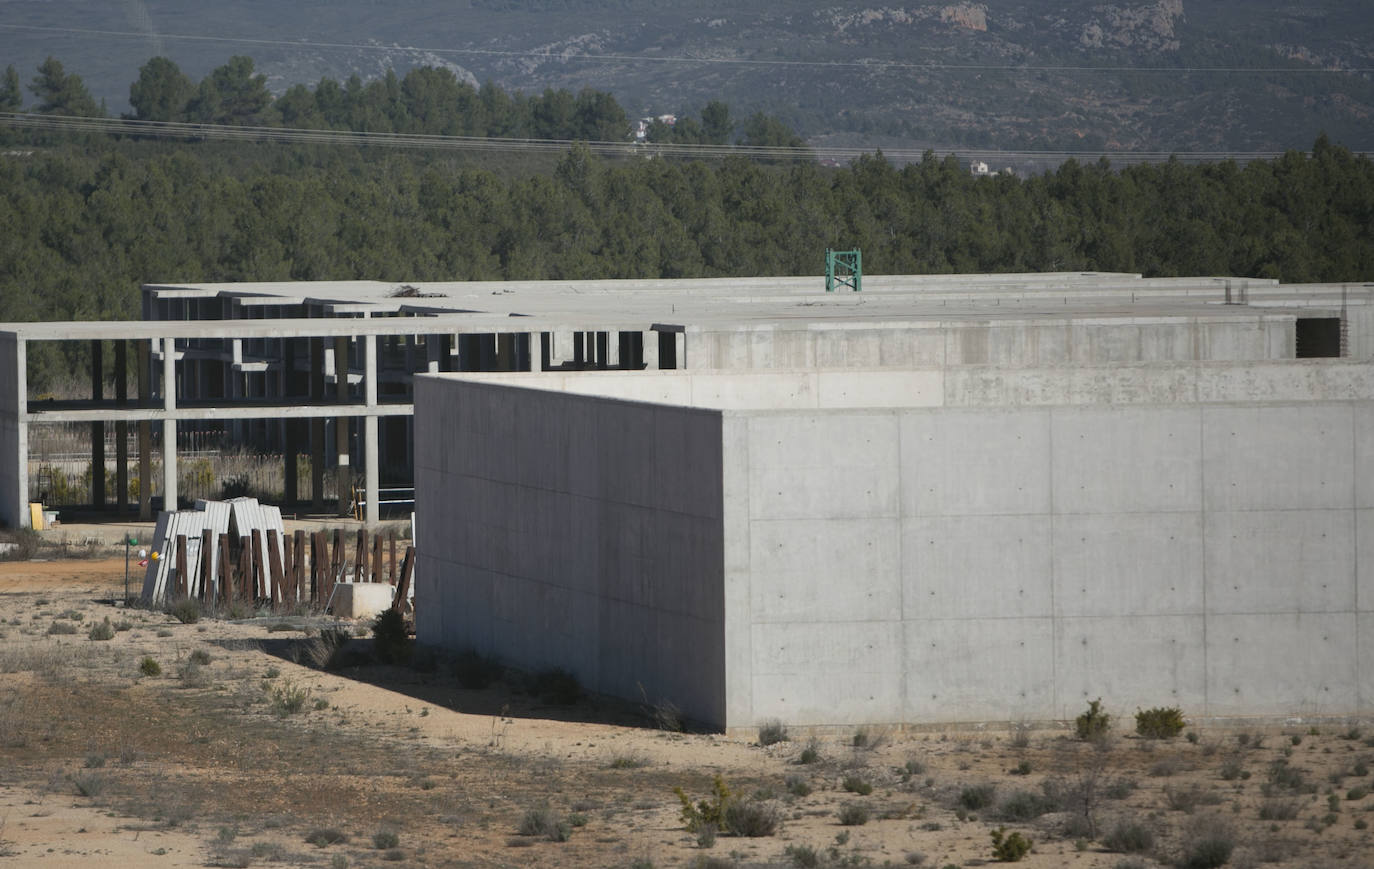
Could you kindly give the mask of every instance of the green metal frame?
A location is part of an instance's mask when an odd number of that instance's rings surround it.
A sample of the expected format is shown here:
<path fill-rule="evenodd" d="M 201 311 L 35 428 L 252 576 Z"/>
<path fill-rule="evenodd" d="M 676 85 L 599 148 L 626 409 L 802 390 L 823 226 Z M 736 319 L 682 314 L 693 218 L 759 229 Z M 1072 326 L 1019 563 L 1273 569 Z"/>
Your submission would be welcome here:
<path fill-rule="evenodd" d="M 846 287 L 855 292 L 861 291 L 862 275 L 862 259 L 860 250 L 838 251 L 826 249 L 826 292 L 833 292 L 838 287 Z"/>

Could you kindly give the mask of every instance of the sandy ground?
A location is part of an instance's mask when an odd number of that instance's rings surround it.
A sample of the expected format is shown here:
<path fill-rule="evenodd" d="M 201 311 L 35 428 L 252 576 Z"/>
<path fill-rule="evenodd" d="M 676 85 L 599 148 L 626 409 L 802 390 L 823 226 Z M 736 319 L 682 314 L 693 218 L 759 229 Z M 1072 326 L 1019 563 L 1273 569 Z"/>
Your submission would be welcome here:
<path fill-rule="evenodd" d="M 1369 866 L 1373 746 L 1350 722 L 1225 731 L 1194 728 L 1195 740 L 1144 741 L 1129 733 L 1129 715 L 1104 747 L 1081 743 L 1065 730 L 900 733 L 872 728 L 859 748 L 855 732 L 789 733 L 789 739 L 764 748 L 755 735 L 683 734 L 656 728 L 651 709 L 596 697 L 559 707 L 525 692 L 515 676 L 480 691 L 461 688 L 446 665 L 416 669 L 369 664 L 328 671 L 309 666 L 308 647 L 328 619 L 267 614 L 235 623 L 208 619 L 186 625 L 160 612 L 122 608 L 123 556 L 114 559 L 0 563 L 0 853 L 0 864 L 47 866 L 123 865 L 514 866 L 976 866 L 993 862 L 991 831 L 1003 826 L 1035 841 L 1021 864 L 1034 867 L 1154 866 L 1183 859 L 1210 826 L 1234 843 L 1229 865 Z M 718 773 L 740 800 L 757 800 L 781 821 L 774 835 L 752 838 L 721 834 L 712 844 L 684 828 L 676 787 L 701 800 Z M 1153 844 L 1139 855 L 1107 850 L 1113 829 L 1128 823 L 1145 830 Z M 566 825 L 567 837 L 520 835 L 522 823 L 541 812 Z M 111 640 L 90 640 L 89 627 L 108 617 L 118 629 Z M 347 841 L 311 845 L 310 835 L 331 829 Z M 144 676 L 139 667 L 149 657 L 162 673 Z M 979 805 L 980 788 L 991 785 L 990 805 Z M 303 701 L 295 711 L 282 708 L 293 694 Z"/>

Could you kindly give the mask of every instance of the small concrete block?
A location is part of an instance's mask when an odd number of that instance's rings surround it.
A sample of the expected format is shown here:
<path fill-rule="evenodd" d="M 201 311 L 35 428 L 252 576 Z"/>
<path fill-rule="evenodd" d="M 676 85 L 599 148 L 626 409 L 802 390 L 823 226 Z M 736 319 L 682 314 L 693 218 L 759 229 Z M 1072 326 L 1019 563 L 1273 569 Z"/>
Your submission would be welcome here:
<path fill-rule="evenodd" d="M 391 606 L 394 595 L 394 586 L 383 583 L 340 583 L 335 586 L 329 609 L 332 615 L 337 617 L 358 619 L 371 618 Z"/>

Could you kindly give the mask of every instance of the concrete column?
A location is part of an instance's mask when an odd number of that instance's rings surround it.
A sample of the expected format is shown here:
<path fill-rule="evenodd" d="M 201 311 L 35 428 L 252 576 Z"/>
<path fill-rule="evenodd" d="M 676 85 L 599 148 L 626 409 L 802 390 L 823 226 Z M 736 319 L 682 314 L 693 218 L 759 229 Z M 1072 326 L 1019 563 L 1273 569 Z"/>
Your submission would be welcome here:
<path fill-rule="evenodd" d="M 642 350 L 644 367 L 648 370 L 656 370 L 660 369 L 659 358 L 659 347 L 658 334 L 655 330 L 642 333 Z"/>
<path fill-rule="evenodd" d="M 104 435 L 105 429 L 103 421 L 93 421 L 91 425 L 91 502 L 98 509 L 103 507 L 106 501 L 105 482 L 105 450 Z M 93 401 L 103 401 L 103 340 L 91 340 L 91 397 Z"/>
<path fill-rule="evenodd" d="M 25 341 L 13 332 L 0 334 L 0 523 L 12 528 L 31 527 L 28 505 L 27 450 L 27 398 Z"/>
<path fill-rule="evenodd" d="M 310 420 L 311 479 L 311 498 L 312 510 L 316 512 L 323 510 L 324 471 L 325 457 L 325 420 L 321 417 L 315 417 Z M 313 404 L 322 403 L 324 396 L 324 353 L 323 338 L 310 338 L 310 399 Z"/>
<path fill-rule="evenodd" d="M 368 526 L 374 526 L 379 520 L 379 470 L 378 419 L 375 413 L 377 402 L 377 339 L 375 335 L 365 335 L 364 340 L 364 373 L 365 401 L 369 414 L 364 418 L 365 484 L 365 521 Z"/>
<path fill-rule="evenodd" d="M 178 494 L 176 424 L 174 419 L 168 418 L 163 420 L 163 480 L 164 510 L 173 511 L 177 509 Z M 164 410 L 171 412 L 176 410 L 175 338 L 163 338 L 162 380 L 163 400 Z"/>
<path fill-rule="evenodd" d="M 151 506 L 152 483 L 151 458 L 151 422 L 147 420 L 140 420 L 137 425 L 139 460 L 139 520 L 148 521 L 152 519 Z M 140 340 L 136 345 L 136 381 L 139 399 L 141 404 L 150 402 L 152 396 L 151 381 L 150 348 L 149 342 Z"/>
<path fill-rule="evenodd" d="M 441 359 L 446 336 L 431 334 L 425 336 L 426 356 L 426 371 L 431 374 L 440 372 Z"/>
<path fill-rule="evenodd" d="M 115 423 L 116 452 L 116 491 L 114 501 L 117 513 L 122 515 L 128 512 L 128 456 L 127 451 L 128 423 L 122 420 Z M 121 339 L 115 341 L 115 383 L 116 401 L 121 408 L 126 407 L 128 402 L 127 377 L 127 342 Z"/>
<path fill-rule="evenodd" d="M 350 422 L 347 417 L 335 417 L 335 424 L 337 464 L 335 475 L 335 484 L 337 499 L 337 510 L 340 516 L 348 515 L 351 481 L 351 473 L 349 449 L 349 432 Z M 341 403 L 347 403 L 349 396 L 349 338 L 337 336 L 334 340 L 334 368 L 336 380 L 336 398 Z"/>

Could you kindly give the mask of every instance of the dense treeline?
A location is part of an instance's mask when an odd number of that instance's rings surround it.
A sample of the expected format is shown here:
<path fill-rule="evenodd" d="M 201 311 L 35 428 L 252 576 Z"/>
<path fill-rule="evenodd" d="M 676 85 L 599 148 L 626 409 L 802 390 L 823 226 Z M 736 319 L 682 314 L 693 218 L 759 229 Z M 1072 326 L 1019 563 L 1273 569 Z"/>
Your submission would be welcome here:
<path fill-rule="evenodd" d="M 460 80 L 449 68 L 417 66 L 402 77 L 390 69 L 385 76 L 366 82 L 355 75 L 343 83 L 325 77 L 312 88 L 298 83 L 275 99 L 249 56 L 236 56 L 195 84 L 170 58 L 156 56 L 143 65 L 129 90 L 132 120 L 366 132 L 554 140 L 625 141 L 633 132 L 626 112 L 613 96 L 588 87 L 576 94 L 564 89 L 548 89 L 537 95 L 507 92 L 490 81 L 479 88 Z M 700 121 L 685 115 L 673 125 L 655 121 L 647 132 L 650 141 L 690 144 L 803 145 L 801 138 L 777 119 L 758 113 L 737 124 L 724 103 L 712 100 L 702 109 Z M 11 65 L 0 79 L 0 112 L 22 111 L 63 116 L 102 117 L 107 113 L 91 96 L 80 76 L 66 71 L 59 59 L 48 57 L 27 86 L 35 101 L 26 107 L 18 73 Z"/>
<path fill-rule="evenodd" d="M 22 143 L 15 133 L 0 154 L 0 321 L 136 317 L 140 283 L 328 279 L 429 280 L 618 278 L 820 274 L 824 248 L 861 248 L 869 274 L 1081 270 L 1137 271 L 1150 276 L 1226 274 L 1304 281 L 1374 280 L 1374 163 L 1320 137 L 1309 155 L 1291 151 L 1276 160 L 1189 166 L 1175 161 L 1115 171 L 1106 164 L 1068 163 L 1043 177 L 972 177 L 951 157 L 898 167 L 876 154 L 836 170 L 806 162 L 774 167 L 736 158 L 707 163 L 653 159 L 601 160 L 579 145 L 545 168 L 482 168 L 469 157 L 384 149 L 142 141 L 91 135 L 64 142 L 49 137 Z M 705 114 L 703 129 L 719 130 L 719 116 Z"/>
<path fill-rule="evenodd" d="M 807 162 L 780 168 L 732 158 L 715 163 L 649 160 L 608 163 L 575 146 L 550 173 L 503 175 L 423 153 L 254 145 L 172 145 L 102 140 L 77 145 L 9 151 L 0 162 L 0 320 L 134 316 L 140 282 L 343 279 L 426 280 L 666 277 L 819 273 L 823 249 L 861 247 L 871 274 L 1099 269 L 1143 272 L 1148 275 L 1217 274 L 1276 277 L 1289 281 L 1374 279 L 1374 163 L 1321 139 L 1310 156 L 1292 151 L 1277 160 L 1192 166 L 1171 162 L 1112 171 L 1107 165 L 1069 163 L 1045 176 L 973 178 L 949 157 L 896 168 L 878 154 L 831 171 Z"/>

